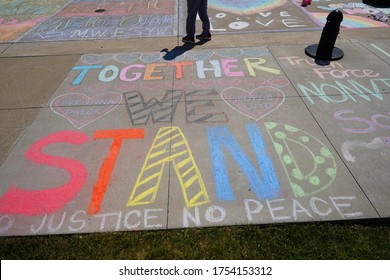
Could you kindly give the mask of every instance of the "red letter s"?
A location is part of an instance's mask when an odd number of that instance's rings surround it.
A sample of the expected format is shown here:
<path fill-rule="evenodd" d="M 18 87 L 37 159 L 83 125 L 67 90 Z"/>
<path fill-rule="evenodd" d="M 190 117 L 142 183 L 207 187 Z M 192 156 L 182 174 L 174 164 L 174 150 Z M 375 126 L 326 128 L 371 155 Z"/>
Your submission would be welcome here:
<path fill-rule="evenodd" d="M 69 131 L 64 131 L 51 134 L 43 138 L 36 142 L 29 148 L 25 154 L 26 159 L 36 163 L 64 169 L 69 173 L 70 177 L 69 181 L 64 185 L 53 188 L 41 190 L 27 190 L 21 189 L 16 186 L 11 186 L 7 192 L 0 199 L 0 213 L 9 214 L 20 214 L 33 216 L 38 215 L 54 213 L 64 207 L 68 202 L 72 200 L 83 187 L 88 175 L 88 171 L 84 164 L 76 160 L 62 157 L 45 154 L 42 150 L 48 145 L 56 143 L 66 143 L 78 146 L 88 141 L 89 137 L 81 132 Z"/>

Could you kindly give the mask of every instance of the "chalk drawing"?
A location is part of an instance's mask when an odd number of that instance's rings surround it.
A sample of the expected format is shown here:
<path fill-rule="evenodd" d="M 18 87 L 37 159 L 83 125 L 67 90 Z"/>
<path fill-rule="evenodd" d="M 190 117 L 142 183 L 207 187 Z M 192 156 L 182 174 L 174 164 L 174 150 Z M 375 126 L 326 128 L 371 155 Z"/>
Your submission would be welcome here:
<path fill-rule="evenodd" d="M 351 128 L 343 128 L 343 131 L 355 134 L 365 134 L 370 133 L 376 131 L 378 127 L 386 130 L 390 130 L 390 112 L 388 115 L 382 114 L 375 114 L 370 117 L 370 120 L 360 117 L 355 117 L 345 115 L 347 114 L 352 114 L 355 112 L 352 110 L 340 110 L 334 113 L 335 119 L 345 121 L 351 121 L 355 122 L 357 127 Z M 387 120 L 389 123 L 384 123 L 380 121 L 380 119 Z"/>
<path fill-rule="evenodd" d="M 355 157 L 351 155 L 351 150 L 358 148 L 366 148 L 370 150 L 374 150 L 386 147 L 390 148 L 390 137 L 377 137 L 379 138 L 375 138 L 370 142 L 368 143 L 363 141 L 355 140 L 351 141 L 347 141 L 342 144 L 342 151 L 343 155 L 346 160 L 351 162 L 355 162 Z"/>
<path fill-rule="evenodd" d="M 370 44 L 370 46 L 374 47 L 374 48 L 382 53 L 388 57 L 390 57 L 390 54 L 375 44 Z"/>
<path fill-rule="evenodd" d="M 211 161 L 213 170 L 217 199 L 221 201 L 230 200 L 236 200 L 232 190 L 226 165 L 226 161 L 224 155 L 227 150 L 243 171 L 256 197 L 260 199 L 274 198 L 280 196 L 279 184 L 272 164 L 272 161 L 268 154 L 260 131 L 255 124 L 247 124 L 246 130 L 255 154 L 258 166 L 260 169 L 262 176 L 258 174 L 255 167 L 253 166 L 248 157 L 242 149 L 237 141 L 231 133 L 225 126 L 209 127 L 207 130 Z"/>
<path fill-rule="evenodd" d="M 195 87 L 204 89 L 213 88 L 215 83 L 215 81 L 213 80 L 207 80 L 197 79 L 199 80 L 194 80 L 192 81 L 192 85 L 196 86 Z"/>
<path fill-rule="evenodd" d="M 116 160 L 121 148 L 122 143 L 124 139 L 144 139 L 144 129 L 124 129 L 122 130 L 112 130 L 94 131 L 94 139 L 113 139 L 108 156 L 105 159 L 102 165 L 100 170 L 98 179 L 93 189 L 93 193 L 91 199 L 88 209 L 88 214 L 96 214 L 100 211 L 102 202 L 107 188 L 110 180 L 111 174 L 114 168 Z"/>
<path fill-rule="evenodd" d="M 313 195 L 330 187 L 337 174 L 337 168 L 335 159 L 330 150 L 319 140 L 306 132 L 292 126 L 271 122 L 265 122 L 266 128 L 273 142 L 278 155 L 288 177 L 295 196 L 298 197 Z M 308 154 L 306 162 L 299 165 L 295 157 L 294 153 L 303 153 Z"/>
<path fill-rule="evenodd" d="M 385 27 L 389 27 L 389 25 L 385 23 L 365 17 L 358 16 L 345 14 L 343 16 L 343 21 L 341 22 L 341 26 L 345 28 L 372 28 Z M 326 19 L 329 14 L 327 13 L 312 13 L 310 14 L 319 20 L 322 24 L 326 24 Z"/>
<path fill-rule="evenodd" d="M 106 1 L 94 2 L 88 3 L 87 1 L 83 1 L 78 3 L 74 2 L 66 6 L 58 15 L 66 17 L 77 16 L 95 16 L 100 14 L 103 16 L 111 15 L 109 16 L 135 14 L 139 15 L 146 14 L 169 14 L 172 10 L 172 5 L 174 5 L 174 0 L 154 0 L 146 1 L 129 0 L 117 2 L 111 1 Z M 95 11 L 99 9 L 104 9 L 103 13 L 96 13 Z"/>
<path fill-rule="evenodd" d="M 67 93 L 54 98 L 50 105 L 52 111 L 58 115 L 66 119 L 75 127 L 79 129 L 99 119 L 113 111 L 120 103 L 122 99 L 122 95 L 114 92 L 101 92 L 92 96 L 81 93 Z"/>
<path fill-rule="evenodd" d="M 0 199 L 0 212 L 4 214 L 19 214 L 31 216 L 42 215 L 48 213 L 53 213 L 61 209 L 70 202 L 83 187 L 88 176 L 88 171 L 85 165 L 74 159 L 46 154 L 43 150 L 46 146 L 62 143 L 80 146 L 89 140 L 89 137 L 83 133 L 72 131 L 64 131 L 51 134 L 43 138 L 36 142 L 29 148 L 25 154 L 25 158 L 30 161 L 39 164 L 54 167 L 61 169 L 66 170 L 70 177 L 68 182 L 60 186 L 45 189 L 39 188 L 33 188 L 43 190 L 25 190 L 13 185 L 8 190 Z"/>
<path fill-rule="evenodd" d="M 171 123 L 178 103 L 184 91 L 176 90 L 171 90 L 167 92 L 162 100 L 160 101 L 156 98 L 152 99 L 145 103 L 144 96 L 137 90 L 135 91 L 124 93 L 128 112 L 132 125 L 147 125 L 150 119 L 154 123 L 162 122 Z"/>
<path fill-rule="evenodd" d="M 160 221 L 163 220 L 166 214 L 164 209 L 159 208 L 155 209 L 150 209 L 146 208 L 139 210 L 135 209 L 128 211 L 119 211 L 95 214 L 96 215 L 89 215 L 83 210 L 79 210 L 72 212 L 66 211 L 62 213 L 57 213 L 49 215 L 45 214 L 37 224 L 31 224 L 29 230 L 30 234 L 34 235 L 46 233 L 51 233 L 51 234 L 63 232 L 74 233 L 79 233 L 84 231 L 87 225 L 92 223 L 97 224 L 95 231 L 99 232 L 127 230 L 151 229 L 164 228 Z M 55 220 L 57 220 L 58 225 L 54 225 Z M 12 225 L 12 220 L 10 220 L 9 225 Z M 10 216 L 2 216 L 6 218 Z"/>
<path fill-rule="evenodd" d="M 81 56 L 80 60 L 84 63 L 90 65 L 97 64 L 101 64 L 112 59 L 114 56 L 114 54 L 86 54 L 82 56 Z M 138 59 L 138 55 L 137 58 L 135 59 Z"/>
<path fill-rule="evenodd" d="M 340 10 L 343 14 L 343 20 L 340 25 L 345 28 L 361 28 L 384 27 L 389 27 L 389 25 L 384 22 L 379 21 L 373 19 L 372 15 L 382 11 L 385 14 L 389 14 L 390 10 L 389 8 L 374 7 L 371 5 L 360 2 L 354 2 L 342 3 L 335 1 L 332 3 L 321 3 L 324 2 L 330 2 L 328 1 L 320 1 L 319 5 L 312 5 L 312 7 L 308 9 L 310 14 L 318 20 L 323 24 L 325 24 L 328 13 L 336 9 Z"/>
<path fill-rule="evenodd" d="M 310 29 L 317 29 L 318 25 L 309 18 L 305 14 L 298 6 L 287 0 L 257 0 L 253 1 L 247 0 L 243 1 L 221 0 L 209 0 L 209 14 L 212 33 L 224 33 L 231 32 L 231 33 L 275 31 L 301 30 Z M 180 25 L 181 31 L 185 29 Z"/>
<path fill-rule="evenodd" d="M 213 97 L 220 96 L 216 90 L 195 90 L 185 94 L 186 116 L 187 123 L 215 123 L 228 122 L 228 118 L 225 112 L 219 112 L 214 108 L 215 104 L 212 100 Z M 203 114 L 197 112 L 201 107 Z"/>
<path fill-rule="evenodd" d="M 273 87 L 268 86 L 266 87 L 259 87 L 249 92 L 246 90 L 232 87 L 224 89 L 221 93 L 222 98 L 231 108 L 248 117 L 255 120 L 258 120 L 269 114 L 274 111 L 284 103 L 285 97 L 284 93 L 280 89 Z"/>
<path fill-rule="evenodd" d="M 238 2 L 233 0 L 209 0 L 209 8 L 214 9 L 221 11 L 233 13 L 237 15 L 248 15 L 268 11 L 275 8 L 286 4 L 287 0 L 243 0 Z"/>
<path fill-rule="evenodd" d="M 16 0 L 14 1 L 3 1 L 0 4 L 0 41 L 15 41 L 26 32 L 44 21 L 50 16 L 62 8 L 69 1 L 67 0 L 50 1 L 44 0 L 27 1 L 23 0 Z"/>
<path fill-rule="evenodd" d="M 162 127 L 158 132 L 149 151 L 128 202 L 127 206 L 145 205 L 154 203 L 159 188 L 166 163 L 172 162 L 175 172 L 180 184 L 186 206 L 191 207 L 204 204 L 209 202 L 209 196 L 200 172 L 196 164 L 190 147 L 184 135 L 179 127 Z"/>
<path fill-rule="evenodd" d="M 5 215 L 0 217 L 0 233 L 5 233 L 10 229 L 12 228 L 15 222 L 15 220 L 13 216 Z"/>
<path fill-rule="evenodd" d="M 317 84 L 311 81 L 307 86 L 301 83 L 297 83 L 297 87 L 311 105 L 321 100 L 326 103 L 343 103 L 349 101 L 358 102 L 358 100 L 364 100 L 369 102 L 373 101 L 379 101 L 383 100 L 382 91 L 386 91 L 390 89 L 390 78 L 378 78 L 368 80 L 372 88 L 369 88 L 357 81 L 349 79 L 343 82 L 337 81 L 333 83 L 325 83 Z M 312 96 L 319 97 L 314 99 Z"/>
<path fill-rule="evenodd" d="M 185 95 L 186 113 L 186 117 L 187 123 L 200 123 L 223 122 L 227 122 L 227 115 L 223 112 L 215 112 L 214 107 L 214 102 L 203 98 L 209 98 L 219 96 L 218 92 L 214 90 L 197 90 L 186 93 L 186 92 L 179 90 L 168 90 L 161 101 L 155 98 L 145 102 L 144 97 L 138 90 L 135 91 L 128 92 L 124 93 L 126 102 L 128 114 L 132 125 L 146 125 L 149 123 L 171 123 L 173 119 L 179 101 L 183 94 Z M 201 114 L 196 112 L 201 106 L 204 112 L 206 107 L 211 109 Z M 156 83 L 157 87 L 155 88 L 161 87 L 161 83 Z"/>
<path fill-rule="evenodd" d="M 81 60 L 88 65 L 76 65 L 71 69 L 78 73 L 71 83 L 71 85 L 81 85 L 87 76 L 96 75 L 97 79 L 101 82 L 109 83 L 119 79 L 124 82 L 134 82 L 141 79 L 148 82 L 141 85 L 152 89 L 162 85 L 166 77 L 170 77 L 171 72 L 169 68 L 174 68 L 175 79 L 179 80 L 186 78 L 185 73 L 189 75 L 192 71 L 196 73 L 198 79 L 211 80 L 210 78 L 223 78 L 216 81 L 222 86 L 236 86 L 242 82 L 240 78 L 246 77 L 250 78 L 257 77 L 258 79 L 254 80 L 250 79 L 248 83 L 265 85 L 262 75 L 271 74 L 276 76 L 267 78 L 266 84 L 281 88 L 289 85 L 289 81 L 282 74 L 281 70 L 277 68 L 267 66 L 267 60 L 261 57 L 244 57 L 240 60 L 236 58 L 205 59 L 193 61 L 160 62 L 163 58 L 160 53 L 157 54 L 151 54 L 129 55 L 125 54 L 117 55 L 93 55 L 83 56 Z M 127 64 L 123 65 L 104 65 L 95 63 L 104 63 L 114 58 L 118 62 Z M 138 55 L 142 63 L 128 64 L 125 60 L 134 61 Z M 224 54 L 239 55 L 228 51 Z M 181 85 L 176 80 L 175 85 Z M 149 82 L 154 80 L 154 84 Z M 239 51 L 241 56 L 242 50 Z M 222 85 L 220 83 L 227 83 Z M 196 69 L 193 69 L 195 65 Z"/>
<path fill-rule="evenodd" d="M 174 0 L 137 1 L 131 0 L 124 2 L 105 1 L 103 2 L 75 2 L 71 3 L 60 12 L 44 21 L 30 32 L 20 39 L 25 42 L 32 41 L 50 41 L 73 40 L 96 39 L 111 39 L 139 37 L 162 36 L 172 35 L 175 33 Z M 95 10 L 102 10 L 102 13 L 96 13 Z"/>

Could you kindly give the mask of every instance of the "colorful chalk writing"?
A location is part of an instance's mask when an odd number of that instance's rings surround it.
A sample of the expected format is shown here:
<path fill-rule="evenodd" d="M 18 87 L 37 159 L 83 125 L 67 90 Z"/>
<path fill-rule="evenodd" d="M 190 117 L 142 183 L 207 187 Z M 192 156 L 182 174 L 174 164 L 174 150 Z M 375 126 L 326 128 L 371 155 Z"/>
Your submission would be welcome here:
<path fill-rule="evenodd" d="M 32 31 L 21 38 L 23 42 L 34 41 L 50 41 L 94 39 L 130 38 L 134 37 L 165 36 L 174 34 L 175 27 L 174 8 L 174 0 L 135 1 L 134 0 L 123 2 L 116 2 L 112 1 L 98 2 L 74 2 L 69 4 L 57 14 L 43 22 Z M 95 10 L 101 10 L 103 13 L 96 13 Z"/>
<path fill-rule="evenodd" d="M 197 90 L 189 92 L 188 93 L 180 90 L 169 90 L 165 95 L 161 101 L 154 98 L 146 102 L 143 95 L 138 91 L 127 92 L 124 94 L 130 119 L 133 125 L 146 125 L 149 123 L 170 123 L 173 119 L 178 103 L 183 94 L 185 96 L 186 112 L 186 119 L 188 123 L 200 123 L 227 122 L 227 115 L 223 112 L 217 112 L 213 111 L 214 103 L 213 101 L 204 101 L 203 98 L 208 98 L 219 95 L 215 90 Z M 204 108 L 206 107 L 211 109 L 203 114 L 196 113 L 196 109 L 201 107 Z"/>
<path fill-rule="evenodd" d="M 208 193 L 200 172 L 196 164 L 188 142 L 179 127 L 168 127 L 164 128 L 160 128 L 150 149 L 131 195 L 128 202 L 127 206 L 150 204 L 155 201 L 166 163 L 172 162 L 176 175 L 179 180 L 185 202 L 187 207 L 191 207 L 204 204 L 209 202 Z"/>
<path fill-rule="evenodd" d="M 348 127 L 343 127 L 342 130 L 349 133 L 354 134 L 369 134 L 374 132 L 378 130 L 386 131 L 390 130 L 390 113 L 384 114 L 376 114 L 372 115 L 369 119 L 361 117 L 351 116 L 349 114 L 354 114 L 354 110 L 340 110 L 334 113 L 334 118 L 349 124 Z M 355 156 L 351 155 L 351 150 L 355 150 L 358 148 L 364 148 L 374 150 L 382 148 L 386 148 L 390 147 L 390 137 L 385 136 L 383 137 L 377 137 L 372 140 L 368 142 L 361 140 L 349 140 L 344 142 L 341 147 L 341 150 L 345 159 L 350 162 L 355 162 Z M 353 123 L 352 127 L 350 123 Z"/>
<path fill-rule="evenodd" d="M 273 140 L 275 148 L 284 167 L 294 193 L 296 197 L 300 197 L 304 196 L 313 195 L 325 189 L 329 188 L 336 177 L 337 173 L 337 168 L 334 156 L 330 151 L 323 143 L 313 136 L 297 128 L 287 125 L 280 124 L 272 122 L 266 122 L 265 124 L 270 137 Z M 308 153 L 307 161 L 305 166 L 299 165 L 293 153 L 295 146 Z"/>
<path fill-rule="evenodd" d="M 216 127 L 208 128 L 208 137 L 210 149 L 210 157 L 212 164 L 214 176 L 214 181 L 216 188 L 218 200 L 235 200 L 229 180 L 223 149 L 224 146 L 243 171 L 247 178 L 253 191 L 258 198 L 264 199 L 278 197 L 280 194 L 279 184 L 271 160 L 266 151 L 262 136 L 260 132 L 255 125 L 247 125 L 246 129 L 255 153 L 258 165 L 261 171 L 263 180 L 259 175 L 245 153 L 227 127 Z"/>
<path fill-rule="evenodd" d="M 258 120 L 275 110 L 282 105 L 285 99 L 285 95 L 281 90 L 274 87 L 268 87 L 260 87 L 256 88 L 250 92 L 243 89 L 231 87 L 226 89 L 221 92 L 221 96 L 224 101 L 232 108 L 237 111 L 255 120 Z"/>
<path fill-rule="evenodd" d="M 94 139 L 113 139 L 108 156 L 106 157 L 102 166 L 99 173 L 99 177 L 94 187 L 92 197 L 87 212 L 90 214 L 97 214 L 100 210 L 101 206 L 108 184 L 110 180 L 111 174 L 114 168 L 116 160 L 121 148 L 122 143 L 124 139 L 140 139 L 144 138 L 144 129 L 129 129 L 127 130 L 116 130 L 96 131 L 94 134 Z"/>
<path fill-rule="evenodd" d="M 122 99 L 121 94 L 113 92 L 100 92 L 90 97 L 90 91 L 88 95 L 81 93 L 68 93 L 58 96 L 51 102 L 50 106 L 53 112 L 66 119 L 75 127 L 79 129 L 99 119 L 113 111 L 120 103 Z"/>
<path fill-rule="evenodd" d="M 170 69 L 175 69 L 175 79 L 179 80 L 187 77 L 191 71 L 195 71 L 199 80 L 214 78 L 221 78 L 226 77 L 230 78 L 241 77 L 257 77 L 263 74 L 281 75 L 280 69 L 267 66 L 267 60 L 260 57 L 245 57 L 241 59 L 245 63 L 245 67 L 239 66 L 240 61 L 236 59 L 221 58 L 220 60 L 215 59 L 205 60 L 187 61 L 163 63 L 152 63 L 160 59 L 160 56 L 152 56 L 154 60 L 143 64 L 129 64 L 123 67 L 122 65 L 118 66 L 113 64 L 105 66 L 101 64 L 77 65 L 71 69 L 79 74 L 71 81 L 71 85 L 81 85 L 86 78 L 95 75 L 100 82 L 108 83 L 119 80 L 125 82 L 135 82 L 140 80 L 147 81 L 162 81 L 168 74 Z M 96 56 L 83 59 L 91 61 L 99 60 L 103 62 L 113 57 Z M 268 83 L 277 83 L 282 82 L 282 88 L 289 81 L 283 80 L 279 80 L 270 78 Z M 140 58 L 146 59 L 141 56 Z"/>
<path fill-rule="evenodd" d="M 258 13 L 266 11 L 286 4 L 287 0 L 265 0 L 267 1 L 260 0 L 256 0 L 252 1 L 248 0 L 240 1 L 240 3 L 236 3 L 235 1 L 229 0 L 210 0 L 210 5 L 209 3 L 211 9 L 216 9 L 237 14 L 238 15 L 244 15 Z"/>
<path fill-rule="evenodd" d="M 171 122 L 178 102 L 183 92 L 181 91 L 168 91 L 161 102 L 155 99 L 145 102 L 142 94 L 138 91 L 134 91 L 125 93 L 125 98 L 130 119 L 133 125 L 146 125 L 151 117 L 154 123 L 157 122 Z"/>
<path fill-rule="evenodd" d="M 379 21 L 374 19 L 372 15 L 381 12 L 388 14 L 390 10 L 389 8 L 372 5 L 360 2 L 353 2 L 347 1 L 347 3 L 340 3 L 341 1 L 334 0 L 332 1 L 317 1 L 319 5 L 312 5 L 312 7 L 307 8 L 312 16 L 318 20 L 323 24 L 325 24 L 327 15 L 333 10 L 338 9 L 343 13 L 343 20 L 340 25 L 344 28 L 362 28 L 385 27 L 389 27 L 388 23 Z"/>
<path fill-rule="evenodd" d="M 175 0 L 156 0 L 138 1 L 134 0 L 120 1 L 74 1 L 63 0 L 57 1 L 37 0 L 32 2 L 25 0 L 15 0 L 0 4 L 0 41 L 51 41 L 123 38 L 168 36 L 185 33 L 185 3 Z M 388 23 L 375 20 L 372 15 L 378 12 L 389 13 L 389 8 L 373 7 L 363 3 L 340 3 L 336 1 L 321 0 L 315 5 L 311 5 L 303 10 L 295 1 L 285 0 L 257 0 L 253 1 L 211 0 L 209 4 L 209 13 L 211 24 L 211 32 L 216 33 L 259 32 L 321 29 L 329 12 L 335 9 L 339 9 L 344 13 L 343 28 L 389 27 Z"/>
<path fill-rule="evenodd" d="M 312 131 L 322 132 L 318 124 L 313 121 L 303 127 L 296 123 L 298 118 L 289 118 L 291 107 L 310 120 L 313 116 L 310 111 L 311 105 L 323 103 L 328 106 L 338 105 L 333 116 L 338 123 L 340 131 L 353 135 L 388 130 L 390 118 L 388 112 L 379 111 L 364 117 L 345 106 L 361 102 L 384 102 L 390 83 L 380 69 L 369 66 L 360 68 L 337 61 L 321 68 L 307 58 L 296 56 L 279 57 L 277 62 L 267 48 L 237 48 L 192 51 L 181 53 L 177 60 L 167 60 L 162 52 L 134 53 L 84 54 L 47 104 L 50 109 L 44 108 L 25 135 L 40 139 L 30 146 L 28 138 L 20 140 L 0 170 L 0 176 L 7 182 L 3 187 L 19 185 L 5 190 L 0 196 L 0 234 L 18 234 L 19 228 L 24 228 L 24 234 L 52 234 L 115 230 L 134 230 L 250 223 L 288 222 L 330 219 L 344 219 L 373 216 L 374 211 L 351 176 L 339 162 L 332 147 L 327 145 L 326 137 Z M 367 139 L 343 139 L 342 155 L 348 164 L 355 165 L 361 161 L 358 154 L 362 148 L 381 153 L 390 146 L 388 136 L 376 135 Z M 310 81 L 310 76 L 291 85 L 282 64 L 298 69 L 306 67 L 314 79 Z M 24 169 L 34 173 L 39 182 L 30 190 Z M 39 164 L 60 170 L 43 172 L 46 179 L 35 173 L 40 168 Z M 77 156 L 61 157 L 63 144 Z M 12 161 L 16 156 L 22 168 L 20 172 L 13 170 Z M 49 188 L 45 180 L 52 186 L 61 180 L 62 186 Z M 86 6 L 73 6 L 80 12 L 85 12 Z M 149 5 L 158 7 L 159 2 L 150 1 Z M 335 94 L 336 87 L 345 94 Z M 48 125 L 48 121 L 55 121 L 53 126 Z M 67 140 L 78 137 L 80 141 Z M 340 182 L 348 182 L 341 187 Z"/>
<path fill-rule="evenodd" d="M 209 15 L 211 23 L 211 32 L 216 33 L 255 32 L 297 30 L 318 28 L 317 24 L 302 13 L 300 9 L 289 1 L 285 0 L 264 0 L 248 1 L 212 0 L 209 3 Z M 185 28 L 181 27 L 182 31 Z"/>
<path fill-rule="evenodd" d="M 25 154 L 26 159 L 32 162 L 39 164 L 58 168 L 66 170 L 70 176 L 69 181 L 63 185 L 57 187 L 40 190 L 25 190 L 12 185 L 7 192 L 0 198 L 0 212 L 6 214 L 39 215 L 58 211 L 71 201 L 84 186 L 86 179 L 88 175 L 88 171 L 84 164 L 76 160 L 53 155 L 46 154 L 43 150 L 46 146 L 53 145 L 57 143 L 65 143 L 80 146 L 89 140 L 89 137 L 83 133 L 71 131 L 65 131 L 54 133 L 43 138 L 36 142 L 29 148 Z"/>
<path fill-rule="evenodd" d="M 196 90 L 185 94 L 186 114 L 186 119 L 187 123 L 221 123 L 228 122 L 227 114 L 223 111 L 218 111 L 215 107 L 215 103 L 211 99 L 219 95 L 216 90 Z M 203 113 L 196 113 L 199 108 L 203 108 Z"/>
<path fill-rule="evenodd" d="M 355 112 L 352 110 L 340 110 L 334 113 L 334 118 L 338 120 L 347 121 L 353 121 L 359 127 L 350 128 L 352 127 L 344 128 L 343 127 L 343 131 L 355 134 L 365 134 L 373 132 L 377 130 L 377 128 L 381 128 L 385 130 L 390 130 L 390 113 L 384 114 L 375 114 L 370 117 L 370 120 L 361 117 L 357 117 L 347 116 L 347 114 L 352 114 Z"/>
<path fill-rule="evenodd" d="M 47 18 L 61 9 L 69 0 L 48 1 L 46 0 L 37 0 L 33 1 L 21 0 L 16 0 L 14 1 L 8 1 L 0 3 L 0 41 L 12 41 L 16 40 L 26 32 L 47 19 Z"/>
<path fill-rule="evenodd" d="M 307 58 L 303 58 L 298 56 L 288 56 L 277 58 L 281 61 L 294 68 L 307 67 L 316 77 L 313 81 L 297 82 L 296 86 L 298 90 L 307 101 L 312 105 L 320 103 L 321 101 L 329 104 L 336 103 L 344 103 L 350 101 L 357 103 L 362 101 L 371 102 L 384 100 L 383 93 L 387 93 L 390 88 L 390 79 L 378 71 L 369 67 L 364 69 L 357 67 L 344 66 L 339 62 L 331 62 L 328 67 L 319 67 L 312 61 Z"/>
<path fill-rule="evenodd" d="M 382 92 L 390 88 L 390 78 L 369 79 L 370 87 L 368 87 L 355 80 L 349 79 L 344 82 L 337 81 L 330 83 L 324 83 L 318 84 L 314 82 L 310 82 L 307 84 L 298 83 L 297 86 L 299 90 L 310 104 L 318 103 L 320 100 L 326 103 L 343 103 L 349 101 L 357 102 L 362 100 L 368 102 L 375 100 L 383 100 Z"/>

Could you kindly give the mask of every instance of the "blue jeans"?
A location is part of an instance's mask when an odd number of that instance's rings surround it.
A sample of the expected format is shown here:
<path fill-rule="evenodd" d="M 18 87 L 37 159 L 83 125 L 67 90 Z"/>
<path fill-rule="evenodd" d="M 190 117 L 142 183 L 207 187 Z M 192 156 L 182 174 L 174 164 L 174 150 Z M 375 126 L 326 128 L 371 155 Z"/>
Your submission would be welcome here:
<path fill-rule="evenodd" d="M 207 11 L 208 1 L 209 0 L 187 0 L 187 13 L 186 28 L 187 36 L 192 37 L 196 36 L 195 35 L 196 27 L 196 18 L 198 13 L 200 15 L 199 16 L 202 22 L 203 33 L 205 34 L 209 34 L 210 32 L 210 23 Z"/>

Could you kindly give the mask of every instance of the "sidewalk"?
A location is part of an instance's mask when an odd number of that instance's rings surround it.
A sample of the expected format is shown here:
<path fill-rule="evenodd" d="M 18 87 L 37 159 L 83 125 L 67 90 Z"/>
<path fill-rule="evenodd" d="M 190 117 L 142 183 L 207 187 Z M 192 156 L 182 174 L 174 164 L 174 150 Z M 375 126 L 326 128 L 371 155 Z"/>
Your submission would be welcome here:
<path fill-rule="evenodd" d="M 322 17 L 313 5 L 325 4 L 314 0 L 311 9 L 304 9 L 292 1 L 286 1 L 286 5 L 259 12 L 264 28 L 272 26 L 276 29 L 257 33 L 250 24 L 246 33 L 228 32 L 228 28 L 244 28 L 244 22 L 261 21 L 252 16 L 243 14 L 240 20 L 230 12 L 232 7 L 219 8 L 210 12 L 216 23 L 212 41 L 194 46 L 183 46 L 178 35 L 170 34 L 139 38 L 88 40 L 68 40 L 65 33 L 50 43 L 42 32 L 69 10 L 78 8 L 80 13 L 88 6 L 70 6 L 16 40 L 0 44 L 0 79 L 1 85 L 0 132 L 0 231 L 2 235 L 23 235 L 159 229 L 247 224 L 260 224 L 390 217 L 390 177 L 388 170 L 390 163 L 390 31 L 388 27 L 341 29 L 336 45 L 344 51 L 345 57 L 326 66 L 318 66 L 304 52 L 306 46 L 318 43 L 322 30 L 308 13 Z M 298 25 L 297 18 L 302 13 L 303 17 L 295 31 L 285 31 L 281 24 Z M 357 19 L 346 15 L 347 20 Z M 42 40 L 35 40 L 38 33 Z"/>

